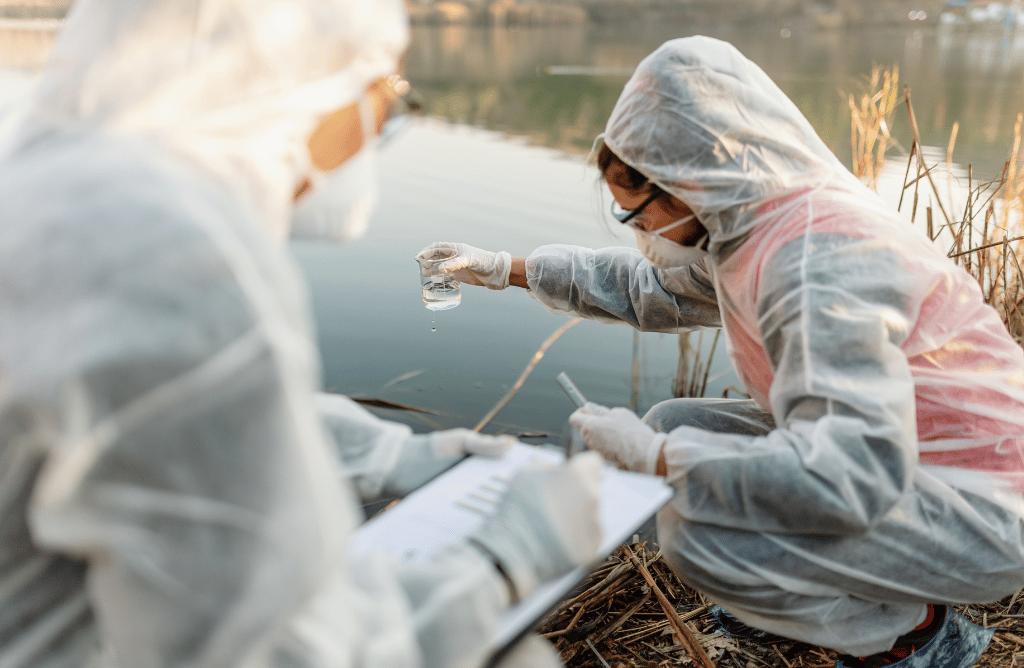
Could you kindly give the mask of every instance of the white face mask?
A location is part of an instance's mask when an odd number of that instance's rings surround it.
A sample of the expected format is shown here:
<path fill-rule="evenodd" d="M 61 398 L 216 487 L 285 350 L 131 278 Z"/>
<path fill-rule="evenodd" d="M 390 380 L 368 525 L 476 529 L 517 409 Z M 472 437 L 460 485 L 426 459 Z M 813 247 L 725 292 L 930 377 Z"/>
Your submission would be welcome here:
<path fill-rule="evenodd" d="M 294 239 L 315 239 L 339 242 L 357 238 L 364 234 L 378 199 L 377 156 L 377 143 L 372 108 L 368 97 L 364 97 L 358 104 L 364 140 L 359 150 L 342 164 L 331 170 L 321 170 L 313 167 L 309 176 L 312 189 L 299 199 L 293 210 L 290 236 Z"/>
<path fill-rule="evenodd" d="M 696 217 L 692 214 L 680 220 L 656 231 L 648 232 L 635 227 L 634 230 L 638 246 L 644 257 L 648 259 L 653 266 L 660 269 L 669 269 L 682 266 L 688 266 L 699 262 L 709 255 L 703 248 L 707 240 L 706 233 L 694 246 L 685 246 L 662 236 L 667 232 L 693 220 Z"/>

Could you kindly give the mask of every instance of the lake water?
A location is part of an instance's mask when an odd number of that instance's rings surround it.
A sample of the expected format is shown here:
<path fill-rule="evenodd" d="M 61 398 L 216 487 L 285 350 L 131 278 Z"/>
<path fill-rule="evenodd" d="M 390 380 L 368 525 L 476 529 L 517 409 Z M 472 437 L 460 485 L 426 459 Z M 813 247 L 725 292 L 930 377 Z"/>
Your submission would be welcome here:
<path fill-rule="evenodd" d="M 630 72 L 642 58 L 668 38 L 704 33 L 734 42 L 789 94 L 836 153 L 848 163 L 850 122 L 846 94 L 861 91 L 873 65 L 900 66 L 900 83 L 910 84 L 923 139 L 943 157 L 953 121 L 961 124 L 954 160 L 972 164 L 976 174 L 995 175 L 1006 158 L 1017 114 L 1024 111 L 1024 34 L 888 29 L 822 32 L 793 23 L 741 28 L 727 25 L 634 26 L 618 30 L 590 27 L 548 29 L 414 28 L 406 75 L 425 97 L 427 113 L 387 146 L 381 156 L 381 202 L 367 236 L 346 246 L 294 245 L 295 254 L 310 280 L 327 388 L 352 395 L 387 400 L 430 410 L 430 415 L 375 408 L 379 415 L 409 423 L 418 430 L 473 425 L 508 391 L 540 346 L 565 320 L 547 313 L 522 290 L 491 291 L 464 285 L 461 306 L 433 314 L 424 309 L 413 254 L 430 242 L 447 239 L 523 256 L 547 242 L 593 246 L 632 245 L 632 237 L 610 227 L 603 215 L 610 198 L 584 160 Z M 678 359 L 678 337 L 585 322 L 570 329 L 553 344 L 517 394 L 494 419 L 487 431 L 547 433 L 549 441 L 561 441 L 571 405 L 553 379 L 565 370 L 589 399 L 609 405 L 631 405 L 641 411 L 670 396 Z M 24 89 L 45 57 L 53 32 L 0 30 L 0 98 Z M 711 372 L 708 395 L 717 397 L 737 382 L 721 354 Z M 904 113 L 897 112 L 893 133 L 909 145 Z"/>

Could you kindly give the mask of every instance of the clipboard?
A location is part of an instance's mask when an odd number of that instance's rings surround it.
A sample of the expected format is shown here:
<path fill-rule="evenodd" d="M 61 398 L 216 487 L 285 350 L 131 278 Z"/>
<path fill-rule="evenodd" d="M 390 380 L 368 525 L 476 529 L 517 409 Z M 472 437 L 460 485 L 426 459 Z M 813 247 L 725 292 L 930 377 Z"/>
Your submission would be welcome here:
<path fill-rule="evenodd" d="M 469 457 L 390 508 L 359 527 L 352 536 L 349 553 L 355 556 L 381 551 L 406 564 L 423 563 L 446 546 L 456 543 L 482 523 L 486 507 L 480 503 L 476 509 L 471 509 L 481 494 L 492 494 L 520 468 L 535 463 L 561 463 L 565 454 L 541 447 L 516 444 L 503 458 Z M 599 555 L 602 559 L 631 537 L 634 532 L 672 497 L 672 489 L 662 478 L 606 467 L 602 470 L 599 509 L 602 539 Z M 581 581 L 596 567 L 596 563 L 578 568 L 561 577 L 542 584 L 529 596 L 505 611 L 488 646 L 492 664 L 528 632 Z"/>

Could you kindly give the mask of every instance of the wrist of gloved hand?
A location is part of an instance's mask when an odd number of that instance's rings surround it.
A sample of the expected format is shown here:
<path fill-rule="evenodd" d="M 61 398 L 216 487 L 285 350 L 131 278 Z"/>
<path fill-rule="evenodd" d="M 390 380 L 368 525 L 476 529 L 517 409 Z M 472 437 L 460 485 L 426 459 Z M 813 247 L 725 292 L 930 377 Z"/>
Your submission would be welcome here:
<path fill-rule="evenodd" d="M 511 436 L 490 436 L 459 428 L 411 436 L 403 442 L 395 456 L 394 466 L 384 480 L 384 490 L 390 494 L 403 496 L 423 485 L 467 456 L 475 454 L 500 458 L 516 442 Z"/>
<path fill-rule="evenodd" d="M 578 429 L 582 437 L 590 448 L 599 452 L 608 459 L 632 471 L 650 474 L 655 474 L 661 449 L 667 438 L 666 434 L 658 433 L 645 424 L 633 411 L 625 408 L 609 408 L 590 402 L 573 413 L 569 419 L 570 424 Z"/>
<path fill-rule="evenodd" d="M 541 583 L 588 563 L 596 558 L 601 539 L 598 511 L 601 459 L 594 453 L 585 453 L 571 459 L 565 466 L 525 469 L 514 476 L 507 491 L 494 513 L 466 541 L 494 560 L 497 568 L 508 580 L 517 599 L 525 598 Z"/>
<path fill-rule="evenodd" d="M 505 251 L 499 251 L 494 254 L 493 261 L 493 267 L 488 274 L 488 280 L 484 284 L 488 289 L 497 290 L 502 290 L 510 286 L 510 278 L 512 267 L 512 258 L 511 254 Z"/>
<path fill-rule="evenodd" d="M 444 274 L 466 284 L 483 286 L 493 290 L 500 290 L 509 287 L 512 267 L 512 255 L 507 252 L 492 252 L 461 243 L 443 242 L 436 242 L 421 250 L 416 256 L 427 275 Z M 426 259 L 435 257 L 439 259 Z"/>

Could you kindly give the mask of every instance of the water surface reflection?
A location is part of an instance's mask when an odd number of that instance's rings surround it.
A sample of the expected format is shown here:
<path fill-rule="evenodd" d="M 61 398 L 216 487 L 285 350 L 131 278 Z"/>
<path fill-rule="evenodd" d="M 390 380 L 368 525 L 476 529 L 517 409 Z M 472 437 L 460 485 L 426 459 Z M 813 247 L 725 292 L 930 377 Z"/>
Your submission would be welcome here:
<path fill-rule="evenodd" d="M 910 85 L 924 144 L 946 147 L 953 122 L 961 125 L 954 159 L 974 164 L 975 169 L 993 174 L 1003 167 L 1017 114 L 1024 109 L 1024 33 L 1002 34 L 941 29 L 867 28 L 847 31 L 821 31 L 798 25 L 683 25 L 653 25 L 622 32 L 597 26 L 519 29 L 500 29 L 457 26 L 441 27 L 415 26 L 408 61 L 409 78 L 428 95 L 429 113 L 457 123 L 467 123 L 531 138 L 535 143 L 575 152 L 588 151 L 594 136 L 601 131 L 625 80 L 639 61 L 666 40 L 700 33 L 730 41 L 765 70 L 795 102 L 830 147 L 848 164 L 850 127 L 847 94 L 862 91 L 865 78 L 874 65 L 899 66 L 901 83 Z M 893 132 L 909 146 L 906 115 L 901 108 Z M 601 75 L 561 74 L 568 66 L 579 72 L 590 68 Z"/>

